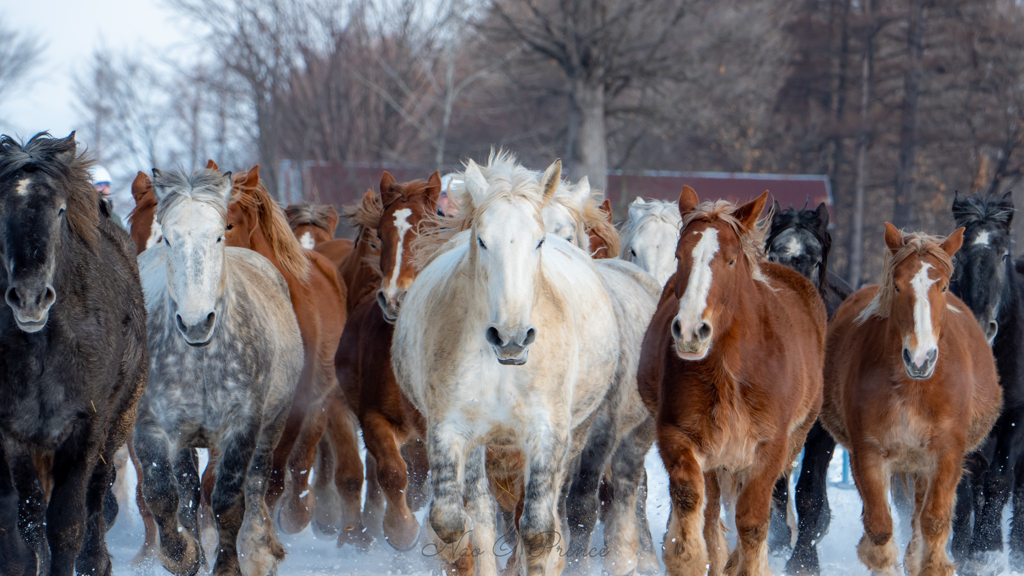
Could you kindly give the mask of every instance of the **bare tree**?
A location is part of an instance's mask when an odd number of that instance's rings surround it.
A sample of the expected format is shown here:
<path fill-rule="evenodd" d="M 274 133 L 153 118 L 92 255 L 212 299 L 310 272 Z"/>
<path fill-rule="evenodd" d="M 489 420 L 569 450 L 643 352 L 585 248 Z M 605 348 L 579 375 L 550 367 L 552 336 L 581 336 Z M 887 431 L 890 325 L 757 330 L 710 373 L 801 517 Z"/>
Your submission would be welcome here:
<path fill-rule="evenodd" d="M 20 33 L 0 25 L 0 101 L 13 89 L 30 78 L 31 70 L 40 63 L 45 46 L 39 39 L 30 34 Z"/>
<path fill-rule="evenodd" d="M 565 144 L 570 173 L 576 179 L 586 174 L 595 188 L 604 189 L 607 184 L 608 154 L 606 115 L 608 108 L 627 90 L 643 83 L 666 78 L 678 73 L 680 41 L 675 33 L 689 4 L 684 0 L 650 0 L 643 2 L 631 0 L 492 0 L 485 15 L 476 24 L 495 44 L 507 45 L 509 41 L 522 44 L 533 58 L 553 62 L 564 76 L 565 89 L 569 102 Z"/>

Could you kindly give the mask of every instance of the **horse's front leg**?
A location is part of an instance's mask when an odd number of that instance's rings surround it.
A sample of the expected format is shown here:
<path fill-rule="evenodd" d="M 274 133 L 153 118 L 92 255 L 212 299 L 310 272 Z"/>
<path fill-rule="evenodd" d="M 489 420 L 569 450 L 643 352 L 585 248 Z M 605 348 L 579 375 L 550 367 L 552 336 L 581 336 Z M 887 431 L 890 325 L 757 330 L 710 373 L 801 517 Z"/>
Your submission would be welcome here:
<path fill-rule="evenodd" d="M 560 573 L 565 560 L 566 546 L 562 534 L 562 528 L 558 512 L 562 484 L 565 480 L 568 454 L 571 439 L 569 430 L 560 430 L 550 422 L 536 421 L 530 427 L 530 435 L 525 439 L 526 453 L 525 501 L 523 514 L 519 523 L 528 575 Z"/>
<path fill-rule="evenodd" d="M 601 405 L 597 416 L 590 427 L 586 442 L 579 459 L 579 464 L 569 478 L 569 488 L 567 501 L 568 527 L 570 538 L 567 559 L 570 573 L 586 574 L 589 570 L 589 557 L 591 536 L 597 522 L 600 503 L 598 494 L 600 482 L 615 447 L 615 426 L 612 418 L 610 401 L 607 401 Z"/>
<path fill-rule="evenodd" d="M 282 531 L 289 534 L 295 534 L 302 531 L 311 521 L 314 511 L 315 496 L 310 491 L 309 476 L 316 459 L 317 445 L 327 426 L 326 397 L 311 404 L 306 411 L 290 454 L 287 460 L 285 490 L 277 504 L 277 520 Z"/>
<path fill-rule="evenodd" d="M 40 473 L 30 453 L 8 445 L 8 456 L 13 463 L 12 470 L 14 484 L 20 496 L 17 509 L 18 527 L 24 540 L 36 554 L 39 574 L 48 574 L 50 570 L 50 551 L 47 543 L 46 530 L 46 520 L 47 496 L 40 481 Z M 49 474 L 47 469 L 43 474 Z"/>
<path fill-rule="evenodd" d="M 1024 572 L 1024 455 L 1018 461 L 1015 470 L 1015 484 L 1013 498 L 1011 528 L 1009 538 L 1009 545 L 1010 549 L 1009 560 L 1010 570 L 1016 572 Z M 959 500 L 957 504 L 959 510 Z"/>
<path fill-rule="evenodd" d="M 703 472 L 695 449 L 687 434 L 674 426 L 663 424 L 658 429 L 658 447 L 669 476 L 669 493 L 672 507 L 663 545 L 663 558 L 668 576 L 702 576 L 707 573 L 709 562 L 704 530 L 705 485 Z"/>
<path fill-rule="evenodd" d="M 799 524 L 797 541 L 790 559 L 787 563 L 786 572 L 793 575 L 803 574 L 816 576 L 820 571 L 818 557 L 815 544 L 827 531 L 831 518 L 827 495 L 827 473 L 836 445 L 835 439 L 816 421 L 807 436 L 800 475 L 797 482 L 795 498 Z"/>
<path fill-rule="evenodd" d="M 466 438 L 446 422 L 442 421 L 431 427 L 428 437 L 428 456 L 432 473 L 433 496 L 428 515 L 428 521 L 435 550 L 428 549 L 428 553 L 435 554 L 447 563 L 453 563 L 463 556 L 470 543 L 469 520 L 464 508 L 463 480 L 466 442 Z"/>
<path fill-rule="evenodd" d="M 495 547 L 498 539 L 496 527 L 497 509 L 494 498 L 490 491 L 486 467 L 486 446 L 479 446 L 470 452 L 466 464 L 465 481 L 467 510 L 473 522 L 472 550 L 475 557 L 476 576 L 497 576 Z"/>
<path fill-rule="evenodd" d="M 613 456 L 610 471 L 606 478 L 615 497 L 610 504 L 610 509 L 605 522 L 605 546 L 607 554 L 604 558 L 604 570 L 614 576 L 626 574 L 635 569 L 642 573 L 658 571 L 657 559 L 652 553 L 641 550 L 641 532 L 643 527 L 639 521 L 639 514 L 644 508 L 638 497 L 641 482 L 644 476 L 644 460 L 654 441 L 654 422 L 652 418 L 647 418 L 622 439 Z"/>
<path fill-rule="evenodd" d="M 725 568 L 725 573 L 734 576 L 762 576 L 770 573 L 767 562 L 768 549 L 767 545 L 768 529 L 773 488 L 786 466 L 787 448 L 785 440 L 760 445 L 756 452 L 753 465 L 737 479 L 742 487 L 736 502 L 736 517 L 737 545 Z"/>
<path fill-rule="evenodd" d="M 988 552 L 1003 550 L 1002 529 L 1002 515 L 1014 486 L 1014 472 L 1016 465 L 1024 450 L 1024 438 L 1021 430 L 1024 426 L 1024 412 L 1016 410 L 1009 410 L 1000 417 L 994 429 L 996 433 L 995 453 L 988 469 L 982 476 L 984 503 L 979 515 L 976 512 L 972 548 L 972 555 Z"/>
<path fill-rule="evenodd" d="M 9 464 L 12 460 L 5 446 L 5 441 L 0 436 L 0 565 L 5 575 L 16 576 L 34 576 L 37 572 L 37 557 L 27 545 L 19 529 L 19 503 L 22 499 L 14 483 L 14 475 Z"/>
<path fill-rule="evenodd" d="M 256 448 L 257 438 L 256 426 L 249 420 L 235 422 L 233 428 L 223 434 L 218 448 L 219 454 L 216 470 L 216 481 L 212 495 L 212 508 L 219 537 L 217 558 L 213 570 L 213 576 L 238 576 L 240 569 L 237 546 L 238 534 L 244 518 L 245 508 L 244 489 L 249 466 Z M 255 418 L 262 417 L 258 413 Z"/>
<path fill-rule="evenodd" d="M 92 461 L 98 460 L 101 443 L 97 423 L 88 423 L 77 437 L 73 436 L 55 452 L 51 471 L 52 489 L 46 513 L 46 532 L 51 554 L 51 574 L 72 574 L 85 537 L 87 516 L 87 497 L 90 478 L 93 470 Z M 102 514 L 102 503 L 104 492 L 100 491 L 94 504 L 96 513 Z"/>
<path fill-rule="evenodd" d="M 271 472 L 273 459 L 273 448 L 281 434 L 287 410 L 282 408 L 277 418 L 271 421 L 264 421 L 259 438 L 245 477 L 244 492 L 244 502 L 245 506 L 244 519 L 238 535 L 238 549 L 241 553 L 241 572 L 247 576 L 265 576 L 277 573 L 277 564 L 284 559 L 286 551 L 277 538 L 265 498 Z"/>
<path fill-rule="evenodd" d="M 881 455 L 866 448 L 850 451 L 851 471 L 863 504 L 862 518 L 865 529 L 865 533 L 857 547 L 858 557 L 872 572 L 876 576 L 896 576 L 895 564 L 898 552 L 893 533 L 893 522 L 887 498 L 887 480 Z"/>
<path fill-rule="evenodd" d="M 962 446 L 949 446 L 944 450 L 939 451 L 938 464 L 931 480 L 920 516 L 919 525 L 920 534 L 923 544 L 919 576 L 953 576 L 954 567 L 947 555 L 946 548 L 951 526 L 956 487 L 962 475 L 963 450 Z M 922 477 L 916 481 L 923 484 L 927 480 Z"/>

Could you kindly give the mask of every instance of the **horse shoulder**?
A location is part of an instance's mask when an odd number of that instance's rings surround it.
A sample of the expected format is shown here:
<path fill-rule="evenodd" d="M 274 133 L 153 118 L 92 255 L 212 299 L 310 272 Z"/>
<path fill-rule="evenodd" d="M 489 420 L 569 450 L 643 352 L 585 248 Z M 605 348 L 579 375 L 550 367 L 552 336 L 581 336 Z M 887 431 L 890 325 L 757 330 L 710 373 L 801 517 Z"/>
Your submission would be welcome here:
<path fill-rule="evenodd" d="M 314 295 L 317 299 L 317 307 L 322 317 L 333 324 L 337 325 L 339 333 L 345 322 L 347 305 L 347 288 L 341 279 L 336 266 L 326 257 L 313 250 L 305 250 L 311 264 L 310 271 Z"/>
<path fill-rule="evenodd" d="M 801 320 L 809 321 L 814 332 L 819 354 L 823 353 L 827 322 L 827 316 L 824 303 L 817 289 L 810 281 L 794 270 L 786 266 L 769 262 L 762 262 L 762 271 L 769 281 L 769 286 L 762 292 L 768 295 L 769 301 L 773 300 L 782 306 L 769 305 L 775 313 L 785 319 L 785 325 L 795 328 L 786 331 L 788 340 L 790 336 L 798 338 L 807 335 L 806 326 L 800 326 Z M 793 313 L 801 309 L 807 314 L 802 319 Z"/>
<path fill-rule="evenodd" d="M 665 373 L 666 355 L 669 349 L 667 339 L 670 333 L 669 326 L 672 320 L 678 312 L 678 301 L 672 293 L 667 296 L 663 294 L 662 300 L 649 324 L 643 339 L 638 367 L 637 385 L 644 404 L 653 417 L 657 417 L 659 409 L 661 390 Z M 669 294 L 671 282 L 666 285 L 665 292 Z"/>

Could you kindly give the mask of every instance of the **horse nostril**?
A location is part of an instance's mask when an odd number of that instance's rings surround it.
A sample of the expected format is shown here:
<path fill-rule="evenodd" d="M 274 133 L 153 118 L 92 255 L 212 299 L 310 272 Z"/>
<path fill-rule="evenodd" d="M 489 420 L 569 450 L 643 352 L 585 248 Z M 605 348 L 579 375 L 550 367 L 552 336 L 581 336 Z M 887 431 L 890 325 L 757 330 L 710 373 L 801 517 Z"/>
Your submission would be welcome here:
<path fill-rule="evenodd" d="M 216 315 L 215 312 L 210 312 L 206 318 L 205 325 L 205 330 L 209 330 L 213 327 L 215 320 Z"/>
<path fill-rule="evenodd" d="M 493 325 L 486 330 L 485 334 L 485 338 L 487 342 L 495 346 L 502 347 L 504 346 L 504 342 L 503 342 L 497 329 Z"/>
<path fill-rule="evenodd" d="M 17 292 L 16 288 L 10 287 L 6 293 L 6 303 L 13 308 L 21 308 L 21 300 Z"/>
<path fill-rule="evenodd" d="M 536 329 L 532 327 L 527 330 L 526 336 L 522 344 L 523 348 L 524 347 L 528 346 L 534 342 L 536 338 Z"/>
<path fill-rule="evenodd" d="M 902 355 L 904 363 L 908 365 L 913 365 L 912 358 L 910 351 L 906 348 L 903 348 Z"/>
<path fill-rule="evenodd" d="M 711 336 L 712 332 L 712 327 L 706 322 L 702 322 L 698 329 L 696 333 L 699 340 L 704 341 L 708 340 Z"/>
<path fill-rule="evenodd" d="M 673 338 L 677 339 L 681 339 L 681 325 L 678 319 L 675 319 L 671 325 L 671 331 Z"/>
<path fill-rule="evenodd" d="M 384 294 L 383 290 L 378 290 L 376 294 L 377 301 L 379 305 L 382 310 L 387 311 L 388 307 L 387 297 Z"/>
<path fill-rule="evenodd" d="M 55 290 L 49 285 L 47 285 L 43 293 L 39 298 L 39 305 L 44 308 L 49 308 L 55 302 L 56 296 Z"/>
<path fill-rule="evenodd" d="M 932 363 L 936 360 L 937 354 L 937 349 L 933 348 L 926 354 L 926 358 L 928 363 Z"/>
<path fill-rule="evenodd" d="M 182 319 L 180 315 L 181 314 L 176 314 L 176 322 L 177 326 L 180 331 L 185 332 L 187 331 L 187 328 Z"/>
<path fill-rule="evenodd" d="M 998 332 L 998 323 L 995 321 L 990 321 L 988 324 L 987 335 L 989 339 L 993 339 Z"/>

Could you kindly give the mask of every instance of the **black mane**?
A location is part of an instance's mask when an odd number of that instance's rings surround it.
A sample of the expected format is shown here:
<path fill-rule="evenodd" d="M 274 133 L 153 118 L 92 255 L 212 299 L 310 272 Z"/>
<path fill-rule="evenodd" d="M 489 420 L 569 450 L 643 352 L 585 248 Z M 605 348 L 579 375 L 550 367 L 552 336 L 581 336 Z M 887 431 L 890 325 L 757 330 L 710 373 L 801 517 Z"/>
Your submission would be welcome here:
<path fill-rule="evenodd" d="M 1013 204 L 1010 191 L 1000 195 L 992 193 L 984 195 L 979 194 L 961 195 L 957 191 L 952 206 L 952 211 L 957 227 L 968 227 L 975 224 L 993 223 L 1000 225 L 1008 230 L 1015 210 Z"/>

